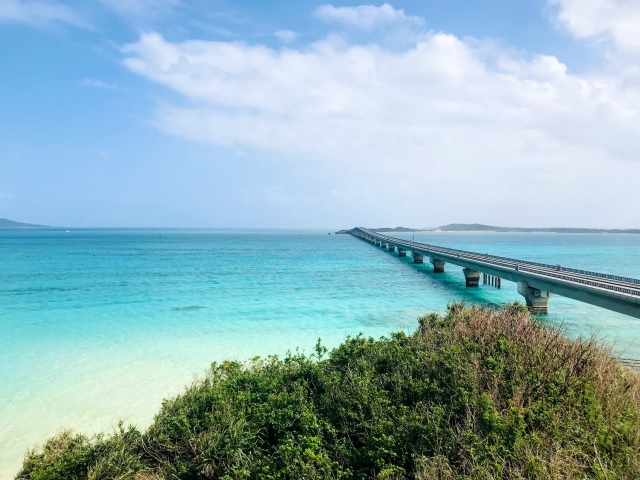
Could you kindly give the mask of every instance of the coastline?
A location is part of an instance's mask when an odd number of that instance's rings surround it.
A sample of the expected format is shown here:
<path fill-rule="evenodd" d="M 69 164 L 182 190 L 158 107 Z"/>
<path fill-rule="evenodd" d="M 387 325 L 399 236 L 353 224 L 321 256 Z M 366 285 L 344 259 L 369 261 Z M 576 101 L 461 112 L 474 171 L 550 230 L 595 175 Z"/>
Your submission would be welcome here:
<path fill-rule="evenodd" d="M 90 229 L 68 233 L 58 230 L 0 232 L 0 261 L 6 267 L 0 283 L 0 324 L 5 334 L 0 340 L 0 457 L 3 468 L 9 460 L 19 462 L 26 448 L 42 442 L 65 425 L 89 433 L 112 430 L 125 411 L 141 429 L 148 425 L 161 399 L 175 394 L 212 360 L 245 359 L 255 354 L 284 353 L 295 344 L 309 353 L 319 336 L 329 348 L 339 345 L 346 336 L 362 332 L 375 338 L 403 328 L 415 329 L 415 319 L 429 311 L 443 313 L 453 300 L 492 306 L 502 305 L 521 298 L 511 283 L 500 289 L 466 289 L 462 272 L 452 270 L 435 277 L 430 265 L 414 265 L 411 260 L 398 259 L 344 235 L 328 235 L 324 232 L 268 232 Z M 602 271 L 608 270 L 637 277 L 640 272 L 640 249 L 633 235 L 537 235 L 416 233 L 416 240 L 495 253 L 551 261 L 561 256 L 564 263 Z M 569 337 L 589 336 L 593 331 L 615 343 L 617 350 L 640 359 L 640 325 L 620 316 L 559 297 L 553 297 L 553 313 L 543 320 L 550 325 L 565 324 Z M 178 311 L 189 306 L 207 307 L 199 310 Z"/>

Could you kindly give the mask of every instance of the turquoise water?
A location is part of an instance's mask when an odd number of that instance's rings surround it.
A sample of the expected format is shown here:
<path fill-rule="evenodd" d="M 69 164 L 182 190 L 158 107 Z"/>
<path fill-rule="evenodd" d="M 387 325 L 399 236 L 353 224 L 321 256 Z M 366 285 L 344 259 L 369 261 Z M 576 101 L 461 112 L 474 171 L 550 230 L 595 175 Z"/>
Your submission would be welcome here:
<path fill-rule="evenodd" d="M 145 428 L 163 398 L 177 394 L 197 375 L 202 375 L 212 360 L 245 359 L 256 355 L 283 354 L 296 348 L 309 352 L 319 337 L 326 346 L 335 346 L 347 336 L 362 333 L 376 337 L 398 329 L 414 329 L 417 316 L 432 311 L 444 312 L 448 303 L 455 300 L 499 305 L 520 298 L 513 283 L 504 281 L 502 290 L 487 286 L 466 290 L 461 269 L 450 265 L 444 274 L 434 275 L 429 264 L 414 265 L 411 258 L 402 258 L 347 235 L 332 235 L 316 231 L 77 230 L 0 230 L 0 479 L 10 478 L 18 470 L 24 451 L 66 426 L 88 433 L 113 427 L 120 418 Z M 640 278 L 640 236 L 624 235 L 418 233 L 417 241 Z M 598 332 L 626 356 L 640 358 L 640 321 L 561 297 L 553 297 L 547 323 L 564 324 L 571 336 Z"/>

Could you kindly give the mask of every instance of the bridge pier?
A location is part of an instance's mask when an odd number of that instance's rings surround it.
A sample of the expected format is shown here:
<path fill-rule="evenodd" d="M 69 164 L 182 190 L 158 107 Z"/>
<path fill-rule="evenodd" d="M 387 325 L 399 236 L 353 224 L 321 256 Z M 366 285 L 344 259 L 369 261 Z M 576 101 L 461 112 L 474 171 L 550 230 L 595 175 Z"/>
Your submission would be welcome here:
<path fill-rule="evenodd" d="M 386 248 L 387 246 L 386 242 L 381 242 L 381 246 L 382 248 Z"/>
<path fill-rule="evenodd" d="M 394 252 L 396 247 L 394 245 L 390 245 L 389 243 L 388 248 L 389 252 Z"/>
<path fill-rule="evenodd" d="M 467 268 L 463 268 L 463 272 L 465 277 L 466 285 L 468 287 L 475 287 L 479 286 L 480 276 L 481 278 L 481 273 Z"/>
<path fill-rule="evenodd" d="M 376 246 L 381 246 L 381 242 L 376 240 L 375 243 Z"/>
<path fill-rule="evenodd" d="M 398 249 L 399 257 L 406 257 L 407 252 L 406 251 L 405 249 L 399 248 Z"/>
<path fill-rule="evenodd" d="M 517 287 L 518 292 L 525 297 L 526 305 L 532 314 L 548 314 L 548 305 L 549 299 L 552 295 L 551 293 L 530 287 L 527 282 L 518 282 Z"/>
<path fill-rule="evenodd" d="M 430 260 L 434 268 L 434 273 L 442 273 L 444 272 L 445 262 L 431 257 Z"/>
<path fill-rule="evenodd" d="M 412 256 L 415 264 L 422 264 L 423 262 L 423 255 L 415 252 L 412 252 Z"/>

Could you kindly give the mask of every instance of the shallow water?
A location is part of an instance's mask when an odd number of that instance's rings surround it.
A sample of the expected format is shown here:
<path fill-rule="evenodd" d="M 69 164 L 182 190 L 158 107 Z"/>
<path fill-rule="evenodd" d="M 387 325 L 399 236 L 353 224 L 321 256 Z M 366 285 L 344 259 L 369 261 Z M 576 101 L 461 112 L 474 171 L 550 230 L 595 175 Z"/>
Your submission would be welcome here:
<path fill-rule="evenodd" d="M 333 235 L 314 231 L 121 230 L 0 230 L 0 480 L 15 475 L 25 450 L 66 426 L 88 433 L 111 428 L 120 419 L 146 427 L 164 398 L 177 394 L 197 375 L 201 375 L 212 361 L 231 358 L 243 360 L 256 355 L 281 354 L 296 348 L 309 352 L 319 337 L 326 346 L 335 346 L 348 335 L 380 336 L 397 329 L 414 330 L 417 316 L 432 311 L 442 312 L 452 300 L 499 305 L 520 298 L 513 283 L 504 281 L 500 290 L 486 285 L 476 289 L 465 289 L 461 268 L 448 265 L 445 274 L 434 275 L 430 264 L 414 265 L 410 257 L 402 258 L 347 235 Z M 415 233 L 415 241 L 640 278 L 640 235 Z M 640 321 L 561 297 L 553 297 L 546 322 L 564 325 L 570 335 L 588 335 L 597 331 L 627 357 L 640 358 Z"/>

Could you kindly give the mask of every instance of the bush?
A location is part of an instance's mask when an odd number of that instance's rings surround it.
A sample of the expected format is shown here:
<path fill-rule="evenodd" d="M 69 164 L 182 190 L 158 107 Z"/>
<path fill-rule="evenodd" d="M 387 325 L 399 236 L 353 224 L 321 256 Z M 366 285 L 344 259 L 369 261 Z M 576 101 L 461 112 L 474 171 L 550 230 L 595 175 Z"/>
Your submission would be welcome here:
<path fill-rule="evenodd" d="M 379 340 L 361 337 L 350 338 L 328 354 L 319 343 L 313 356 L 292 354 L 284 358 L 255 359 L 245 364 L 233 362 L 214 363 L 206 377 L 187 388 L 183 395 L 164 402 L 151 427 L 143 434 L 131 428 L 91 439 L 65 432 L 47 442 L 40 450 L 28 452 L 18 479 L 58 480 L 79 479 L 389 479 L 640 478 L 640 385 L 637 374 L 623 367 L 591 339 L 573 341 L 539 323 L 519 304 L 512 304 L 499 311 L 453 304 L 445 317 L 433 314 L 420 318 L 418 330 L 410 336 L 400 332 Z"/>

